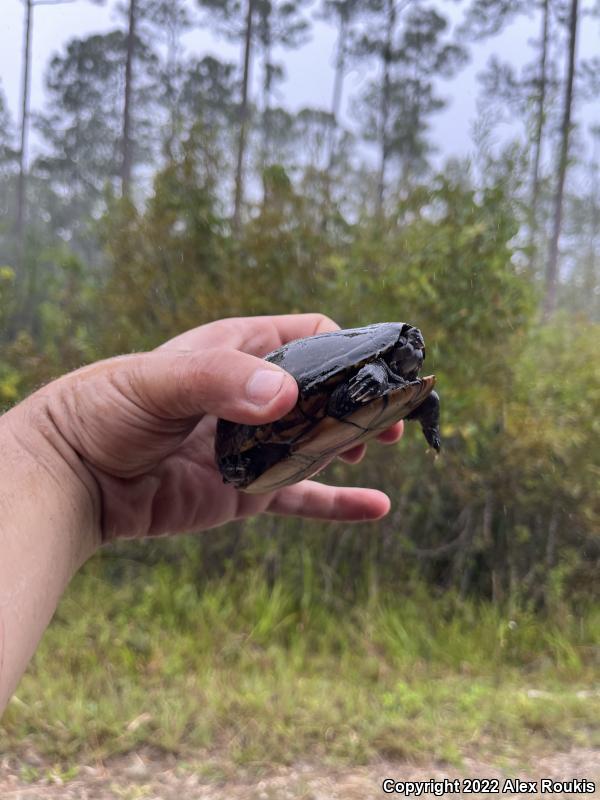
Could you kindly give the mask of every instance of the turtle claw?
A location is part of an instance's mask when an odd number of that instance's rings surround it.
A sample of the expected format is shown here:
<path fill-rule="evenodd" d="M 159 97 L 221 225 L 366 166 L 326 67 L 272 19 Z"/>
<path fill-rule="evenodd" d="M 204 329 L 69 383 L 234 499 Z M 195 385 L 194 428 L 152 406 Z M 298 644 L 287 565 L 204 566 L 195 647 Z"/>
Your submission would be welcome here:
<path fill-rule="evenodd" d="M 424 429 L 423 432 L 428 443 L 435 451 L 437 453 L 439 453 L 441 446 L 441 441 L 440 434 L 438 429 Z"/>
<path fill-rule="evenodd" d="M 244 485 L 250 480 L 249 473 L 251 469 L 251 464 L 248 458 L 241 455 L 232 455 L 219 460 L 218 466 L 223 478 L 223 483 L 234 485 L 236 488 Z"/>
<path fill-rule="evenodd" d="M 364 386 L 358 386 L 349 392 L 349 396 L 352 401 L 356 403 L 361 403 L 373 398 L 373 392 L 371 388 L 363 385 Z"/>
<path fill-rule="evenodd" d="M 414 419 L 420 422 L 423 433 L 429 445 L 438 453 L 441 447 L 441 441 L 439 425 L 440 415 L 440 401 L 437 392 L 432 391 L 424 401 L 411 412 L 407 415 L 406 420 Z"/>
<path fill-rule="evenodd" d="M 348 397 L 354 403 L 363 403 L 373 399 L 381 394 L 381 382 L 376 379 L 372 374 L 358 374 L 351 382 L 348 389 Z"/>

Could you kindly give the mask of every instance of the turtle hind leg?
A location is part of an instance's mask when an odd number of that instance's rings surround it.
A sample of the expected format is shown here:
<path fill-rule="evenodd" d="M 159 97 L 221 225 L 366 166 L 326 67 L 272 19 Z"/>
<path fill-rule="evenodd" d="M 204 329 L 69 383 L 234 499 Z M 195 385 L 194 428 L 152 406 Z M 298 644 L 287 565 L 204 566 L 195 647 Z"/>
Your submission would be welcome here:
<path fill-rule="evenodd" d="M 439 427 L 425 427 L 423 424 L 422 427 L 423 433 L 427 441 L 432 448 L 437 452 L 439 452 L 441 448 L 441 438 L 440 434 Z"/>
<path fill-rule="evenodd" d="M 272 466 L 289 455 L 290 445 L 278 443 L 261 443 L 246 451 L 242 454 L 229 455 L 219 459 L 218 466 L 225 483 L 231 483 L 238 489 L 243 489 L 250 485 Z"/>
<path fill-rule="evenodd" d="M 241 455 L 237 454 L 223 457 L 218 460 L 217 465 L 225 483 L 229 483 L 238 488 L 242 488 L 253 480 L 252 473 L 252 467 L 250 459 Z"/>
<path fill-rule="evenodd" d="M 433 390 L 424 401 L 405 418 L 408 420 L 419 420 L 425 437 L 429 445 L 438 453 L 441 446 L 441 441 L 439 425 L 440 419 L 440 401 L 438 393 Z"/>

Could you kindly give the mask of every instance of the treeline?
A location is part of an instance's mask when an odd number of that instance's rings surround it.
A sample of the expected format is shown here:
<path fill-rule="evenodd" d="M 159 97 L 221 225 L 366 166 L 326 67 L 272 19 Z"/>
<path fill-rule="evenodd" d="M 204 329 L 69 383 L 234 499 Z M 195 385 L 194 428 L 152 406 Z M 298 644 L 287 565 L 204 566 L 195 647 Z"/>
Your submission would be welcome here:
<path fill-rule="evenodd" d="M 283 575 L 301 590 L 309 574 L 326 593 L 355 593 L 404 583 L 416 569 L 438 587 L 505 600 L 521 596 L 546 606 L 564 597 L 584 599 L 593 593 L 600 554 L 594 454 L 600 450 L 593 408 L 598 399 L 598 237 L 600 233 L 599 152 L 577 122 L 585 100 L 595 96 L 598 73 L 577 55 L 577 29 L 586 8 L 545 0 L 534 8 L 541 33 L 523 74 L 494 58 L 482 77 L 483 91 L 471 162 L 449 159 L 441 175 L 433 171 L 430 124 L 445 102 L 438 79 L 458 76 L 473 40 L 493 34 L 532 8 L 503 0 L 474 0 L 453 33 L 442 7 L 416 2 L 326 0 L 318 11 L 337 27 L 332 107 L 291 112 L 277 103 L 285 73 L 275 56 L 308 40 L 313 10 L 304 2 L 130 0 L 115 31 L 72 41 L 45 69 L 47 107 L 33 116 L 39 153 L 25 159 L 29 111 L 26 91 L 20 123 L 12 123 L 4 106 L 0 107 L 0 401 L 6 406 L 63 370 L 106 355 L 152 347 L 181 330 L 224 315 L 322 310 L 348 326 L 402 318 L 422 327 L 428 344 L 428 366 L 438 377 L 443 403 L 444 455 L 434 462 L 411 429 L 398 449 L 371 448 L 370 459 L 358 468 L 332 467 L 332 479 L 382 486 L 393 498 L 394 512 L 374 529 L 325 529 L 311 524 L 265 520 L 189 543 L 150 545 L 146 557 L 186 557 L 203 576 L 261 560 L 270 579 Z M 200 23 L 240 44 L 239 64 L 184 52 L 185 31 Z M 348 114 L 343 114 L 344 78 L 350 65 L 368 71 Z M 492 143 L 505 108 L 516 122 L 514 139 L 499 146 Z M 27 2 L 31 32 L 36 3 Z M 248 81 L 252 63 L 260 80 Z"/>

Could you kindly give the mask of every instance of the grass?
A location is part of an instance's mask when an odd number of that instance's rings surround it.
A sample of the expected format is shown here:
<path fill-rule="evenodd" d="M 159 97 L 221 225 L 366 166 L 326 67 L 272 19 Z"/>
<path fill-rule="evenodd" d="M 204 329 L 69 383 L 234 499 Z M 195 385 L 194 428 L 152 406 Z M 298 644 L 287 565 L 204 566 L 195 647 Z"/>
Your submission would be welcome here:
<path fill-rule="evenodd" d="M 551 620 L 521 610 L 508 617 L 490 605 L 461 602 L 450 596 L 433 599 L 425 587 L 413 587 L 405 598 L 383 597 L 359 607 L 324 608 L 316 599 L 297 603 L 281 583 L 270 589 L 255 575 L 207 585 L 201 590 L 174 569 L 157 567 L 119 587 L 107 583 L 93 562 L 73 583 L 3 719 L 0 735 L 4 751 L 16 755 L 28 748 L 68 770 L 81 761 L 99 759 L 146 745 L 177 753 L 183 761 L 201 755 L 206 770 L 225 762 L 254 768 L 303 760 L 356 765 L 379 757 L 457 763 L 466 755 L 502 759 L 599 744 L 600 695 L 594 683 L 600 650 L 600 609 L 579 617 L 565 612 Z"/>

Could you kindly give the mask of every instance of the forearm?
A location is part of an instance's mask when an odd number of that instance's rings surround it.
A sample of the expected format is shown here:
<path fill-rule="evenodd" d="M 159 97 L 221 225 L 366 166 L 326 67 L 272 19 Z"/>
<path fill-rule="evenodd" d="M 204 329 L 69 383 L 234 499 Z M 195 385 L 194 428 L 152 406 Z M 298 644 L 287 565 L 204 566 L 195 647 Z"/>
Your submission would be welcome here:
<path fill-rule="evenodd" d="M 38 393 L 0 418 L 0 617 L 0 714 L 7 703 L 55 610 L 62 593 L 72 576 L 99 545 L 99 515 L 96 489 L 85 468 L 61 437 L 47 412 L 44 394 Z"/>

